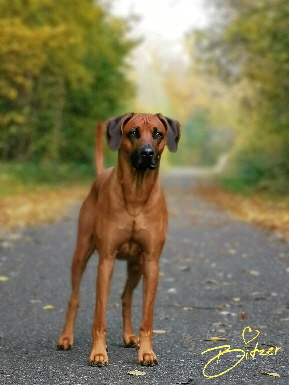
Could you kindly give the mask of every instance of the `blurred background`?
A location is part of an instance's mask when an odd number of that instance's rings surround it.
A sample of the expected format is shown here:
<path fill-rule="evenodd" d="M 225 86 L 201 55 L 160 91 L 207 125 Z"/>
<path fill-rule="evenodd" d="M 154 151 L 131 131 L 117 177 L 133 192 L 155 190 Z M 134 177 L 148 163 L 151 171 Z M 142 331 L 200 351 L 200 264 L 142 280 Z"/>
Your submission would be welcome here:
<path fill-rule="evenodd" d="M 182 137 L 178 153 L 164 156 L 164 166 L 195 167 L 210 167 L 219 171 L 222 185 L 234 191 L 256 191 L 286 195 L 289 187 L 289 4 L 287 0 L 165 0 L 159 1 L 117 0 L 0 0 L 0 195 L 5 197 L 36 189 L 40 186 L 60 186 L 91 180 L 94 176 L 94 129 L 96 122 L 127 112 L 158 112 L 180 121 L 182 125 Z M 106 165 L 115 163 L 115 154 L 106 151 Z"/>

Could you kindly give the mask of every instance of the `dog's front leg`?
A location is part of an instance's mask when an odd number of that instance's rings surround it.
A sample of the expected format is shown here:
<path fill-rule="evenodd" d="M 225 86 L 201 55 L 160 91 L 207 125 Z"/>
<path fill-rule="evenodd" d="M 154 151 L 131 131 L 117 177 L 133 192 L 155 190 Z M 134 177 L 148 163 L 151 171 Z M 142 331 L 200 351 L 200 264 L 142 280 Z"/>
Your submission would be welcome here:
<path fill-rule="evenodd" d="M 108 257 L 104 254 L 100 253 L 98 268 L 96 291 L 96 304 L 94 317 L 94 321 L 92 333 L 93 341 L 92 348 L 90 356 L 89 361 L 91 365 L 103 366 L 108 364 L 108 358 L 106 346 L 106 309 L 110 286 L 111 278 L 113 270 L 114 262 L 114 257 Z"/>
<path fill-rule="evenodd" d="M 152 256 L 144 255 L 143 274 L 143 309 L 142 320 L 140 328 L 140 345 L 138 353 L 138 361 L 141 365 L 152 366 L 157 364 L 157 358 L 152 349 L 153 320 L 154 310 L 154 302 L 157 290 L 158 281 L 159 273 L 159 264 L 158 262 L 159 256 Z"/>

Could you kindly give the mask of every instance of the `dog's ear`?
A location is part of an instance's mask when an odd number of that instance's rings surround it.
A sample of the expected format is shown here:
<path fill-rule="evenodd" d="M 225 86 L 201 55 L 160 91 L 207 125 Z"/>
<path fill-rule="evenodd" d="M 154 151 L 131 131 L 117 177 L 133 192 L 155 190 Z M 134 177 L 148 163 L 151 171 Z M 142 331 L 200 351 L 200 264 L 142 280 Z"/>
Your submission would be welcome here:
<path fill-rule="evenodd" d="M 119 149 L 121 144 L 123 131 L 123 127 L 127 122 L 127 121 L 131 119 L 134 114 L 135 113 L 127 113 L 127 114 L 109 119 L 106 123 L 106 135 L 107 141 L 109 148 L 113 151 L 115 151 Z"/>
<path fill-rule="evenodd" d="M 180 123 L 176 120 L 171 119 L 167 117 L 164 117 L 161 113 L 156 114 L 156 115 L 162 123 L 163 123 L 167 130 L 167 146 L 170 152 L 176 152 L 177 150 L 178 144 L 180 137 Z"/>

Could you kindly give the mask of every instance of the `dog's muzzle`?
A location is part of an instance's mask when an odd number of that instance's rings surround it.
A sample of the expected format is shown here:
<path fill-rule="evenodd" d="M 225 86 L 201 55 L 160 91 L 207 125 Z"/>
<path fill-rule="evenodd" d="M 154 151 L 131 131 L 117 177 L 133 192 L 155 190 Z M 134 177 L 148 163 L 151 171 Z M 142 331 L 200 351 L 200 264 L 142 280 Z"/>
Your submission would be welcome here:
<path fill-rule="evenodd" d="M 139 170 L 144 170 L 148 168 L 148 169 L 153 170 L 157 167 L 158 163 L 158 157 L 154 148 L 150 145 L 145 144 L 147 145 L 143 145 L 133 152 L 130 159 L 131 159 L 131 163 L 133 167 Z"/>

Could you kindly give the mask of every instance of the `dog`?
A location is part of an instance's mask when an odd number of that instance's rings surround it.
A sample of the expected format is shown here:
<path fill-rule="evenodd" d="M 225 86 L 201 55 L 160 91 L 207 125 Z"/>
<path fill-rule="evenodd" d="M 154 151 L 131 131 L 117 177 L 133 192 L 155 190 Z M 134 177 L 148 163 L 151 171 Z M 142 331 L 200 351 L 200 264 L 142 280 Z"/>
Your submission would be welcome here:
<path fill-rule="evenodd" d="M 69 350 L 73 345 L 73 329 L 79 303 L 79 289 L 82 275 L 91 254 L 97 249 L 99 257 L 96 291 L 96 303 L 92 333 L 93 341 L 89 361 L 91 365 L 103 366 L 108 364 L 108 356 L 106 346 L 106 309 L 112 273 L 115 259 L 125 259 L 127 263 L 127 280 L 122 296 L 123 338 L 126 347 L 138 347 L 138 363 L 147 366 L 157 365 L 157 358 L 152 348 L 154 302 L 157 290 L 159 271 L 159 260 L 166 238 L 168 215 L 165 201 L 158 177 L 161 155 L 165 147 L 172 152 L 176 152 L 180 135 L 180 126 L 179 122 L 159 114 L 127 113 L 127 114 L 109 119 L 106 125 L 106 137 L 109 148 L 114 151 L 118 151 L 118 162 L 116 167 L 103 170 L 102 159 L 101 141 L 98 137 L 97 160 L 98 175 L 90 191 L 81 208 L 79 216 L 77 241 L 72 263 L 71 272 L 72 289 L 69 301 L 65 324 L 58 341 L 58 349 Z M 131 310 L 133 291 L 143 276 L 143 304 L 142 319 L 138 337 L 134 334 L 131 319 Z"/>

